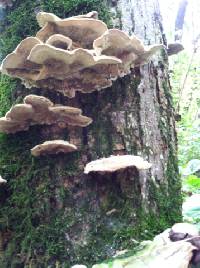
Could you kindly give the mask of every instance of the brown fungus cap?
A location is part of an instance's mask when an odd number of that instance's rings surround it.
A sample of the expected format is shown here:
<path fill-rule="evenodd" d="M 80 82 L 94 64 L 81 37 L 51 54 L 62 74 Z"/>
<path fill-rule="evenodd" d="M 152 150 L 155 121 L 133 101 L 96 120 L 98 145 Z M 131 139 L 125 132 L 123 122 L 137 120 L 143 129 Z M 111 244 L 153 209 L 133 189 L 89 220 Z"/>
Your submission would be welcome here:
<path fill-rule="evenodd" d="M 64 128 L 71 126 L 76 126 L 85 127 L 91 123 L 92 119 L 88 117 L 82 115 L 82 111 L 77 108 L 59 105 L 55 105 L 48 99 L 44 97 L 35 95 L 29 95 L 24 98 L 24 104 L 19 104 L 15 105 L 7 112 L 5 117 L 0 118 L 0 132 L 9 133 L 15 133 L 19 131 L 28 130 L 30 126 L 35 125 L 41 125 L 45 124 L 49 125 L 56 124 L 61 127 Z"/>
<path fill-rule="evenodd" d="M 32 62 L 28 61 L 27 57 L 30 53 L 31 49 L 36 45 L 41 43 L 41 41 L 35 37 L 28 37 L 22 41 L 21 42 L 13 52 L 7 55 L 5 59 L 3 60 L 0 68 L 2 73 L 5 74 L 23 79 L 36 79 L 37 75 L 38 75 L 40 66 Z"/>
<path fill-rule="evenodd" d="M 105 173 L 109 173 L 125 169 L 129 167 L 135 167 L 138 169 L 149 169 L 151 166 L 151 164 L 141 158 L 142 157 L 131 155 L 119 155 L 115 156 L 111 156 L 107 158 L 104 158 L 93 161 L 87 164 L 84 170 L 84 173 L 87 174 L 91 172 Z"/>
<path fill-rule="evenodd" d="M 41 66 L 40 73 L 34 81 L 32 79 L 31 83 L 39 87 L 48 88 L 54 90 L 61 91 L 69 97 L 74 97 L 76 91 L 80 91 L 84 93 L 91 92 L 95 90 L 99 90 L 103 88 L 107 87 L 111 85 L 113 80 L 117 79 L 118 75 L 118 65 L 122 61 L 116 57 L 103 55 L 98 56 L 94 56 L 92 51 L 86 50 L 81 48 L 71 51 L 67 51 L 62 49 L 56 48 L 50 45 L 43 44 L 41 45 L 37 45 L 32 49 L 28 59 L 30 61 Z"/>
<path fill-rule="evenodd" d="M 56 34 L 61 34 L 68 37 L 73 40 L 77 47 L 92 48 L 93 41 L 104 33 L 108 29 L 105 23 L 99 20 L 95 19 L 91 16 L 89 17 L 81 15 L 80 16 L 63 19 L 61 19 L 52 13 L 40 12 L 37 15 L 37 20 L 40 26 L 43 27 L 36 35 L 41 41 L 45 42 L 51 35 Z"/>
<path fill-rule="evenodd" d="M 69 38 L 63 35 L 59 34 L 55 34 L 51 36 L 50 36 L 46 42 L 46 44 L 48 44 L 53 46 L 57 48 L 65 49 L 66 50 L 70 50 L 72 47 L 72 40 Z"/>
<path fill-rule="evenodd" d="M 43 143 L 38 145 L 31 149 L 31 153 L 32 155 L 38 157 L 36 156 L 52 154 L 65 153 L 73 152 L 77 150 L 77 147 L 74 145 L 69 143 L 69 142 L 62 140 L 53 140 L 51 141 L 47 141 Z"/>
<path fill-rule="evenodd" d="M 138 39 L 135 35 L 129 36 L 124 32 L 120 30 L 116 29 L 110 29 L 101 36 L 95 40 L 94 39 L 93 47 L 97 55 L 103 54 L 105 55 L 114 56 L 122 60 L 122 64 L 120 66 L 121 76 L 125 75 L 129 72 L 131 67 L 135 67 L 137 65 L 141 65 L 147 63 L 152 55 L 158 50 L 163 47 L 162 45 L 148 46 L 144 46 L 141 40 Z"/>

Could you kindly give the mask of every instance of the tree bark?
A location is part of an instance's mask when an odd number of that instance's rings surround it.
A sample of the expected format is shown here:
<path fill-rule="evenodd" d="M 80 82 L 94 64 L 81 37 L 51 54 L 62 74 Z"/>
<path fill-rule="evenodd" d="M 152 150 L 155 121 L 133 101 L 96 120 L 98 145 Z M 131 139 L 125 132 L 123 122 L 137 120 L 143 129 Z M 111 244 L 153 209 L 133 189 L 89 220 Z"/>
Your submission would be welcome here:
<path fill-rule="evenodd" d="M 135 247 L 135 240 L 147 239 L 181 219 L 181 186 L 178 173 L 177 158 L 177 143 L 174 116 L 171 99 L 167 56 L 164 50 L 158 55 L 154 57 L 150 63 L 142 67 L 133 69 L 131 74 L 114 82 L 113 87 L 89 94 L 78 93 L 74 99 L 69 99 L 59 94 L 40 89 L 32 89 L 36 94 L 48 96 L 53 102 L 80 107 L 84 114 L 93 118 L 93 124 L 86 128 L 72 128 L 67 131 L 58 129 L 54 127 L 32 127 L 30 131 L 7 136 L 1 143 L 1 151 L 9 147 L 11 156 L 20 157 L 20 166 L 15 173 L 7 171 L 9 155 L 5 161 L 5 167 L 1 167 L 2 176 L 10 178 L 7 188 L 1 189 L 4 194 L 1 201 L 5 210 L 0 210 L 3 217 L 2 231 L 6 237 L 4 243 L 5 257 L 3 261 L 4 267 L 68 267 L 77 263 L 90 264 L 104 260 L 115 254 L 117 250 Z M 148 45 L 158 43 L 166 43 L 162 28 L 162 23 L 157 0 L 122 0 L 109 2 L 109 6 L 113 14 L 113 24 L 130 34 L 134 33 Z M 133 154 L 140 155 L 152 164 L 152 169 L 139 172 L 135 167 L 122 172 L 116 172 L 110 175 L 84 175 L 83 170 L 86 163 L 99 158 L 108 156 L 113 154 Z M 29 149 L 45 140 L 63 138 L 78 145 L 80 149 L 78 153 L 33 159 L 29 155 Z M 15 97 L 27 94 L 27 89 L 18 90 Z M 14 165 L 16 160 L 12 160 L 10 165 Z M 5 214 L 9 215 L 6 223 Z M 18 199 L 13 197 L 17 193 Z"/>

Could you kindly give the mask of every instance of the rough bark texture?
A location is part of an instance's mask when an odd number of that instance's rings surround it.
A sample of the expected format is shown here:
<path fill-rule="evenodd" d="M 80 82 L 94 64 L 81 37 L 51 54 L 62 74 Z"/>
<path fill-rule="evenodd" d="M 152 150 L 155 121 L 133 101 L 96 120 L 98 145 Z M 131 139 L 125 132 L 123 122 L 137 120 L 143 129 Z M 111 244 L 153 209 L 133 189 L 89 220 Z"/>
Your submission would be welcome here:
<path fill-rule="evenodd" d="M 115 254 L 116 250 L 135 247 L 135 240 L 147 239 L 181 219 L 181 197 L 176 154 L 177 146 L 174 117 L 171 100 L 167 57 L 164 51 L 160 55 L 156 56 L 148 65 L 132 70 L 132 74 L 116 81 L 113 87 L 89 94 L 79 94 L 73 99 L 68 99 L 59 94 L 53 93 L 39 89 L 33 89 L 32 92 L 49 97 L 53 102 L 71 105 L 82 108 L 85 115 L 92 117 L 94 121 L 92 125 L 84 129 L 74 128 L 65 131 L 52 127 L 32 127 L 30 131 L 2 137 L 0 144 L 1 153 L 7 152 L 1 162 L 0 171 L 3 177 L 9 181 L 7 186 L 1 188 L 0 202 L 2 203 L 1 215 L 4 256 L 1 267 L 68 267 L 72 264 L 79 263 L 89 264 L 104 260 Z M 147 44 L 165 43 L 157 0 L 122 0 L 109 3 L 114 15 L 114 24 L 131 34 L 133 32 Z M 126 171 L 104 176 L 96 174 L 90 175 L 83 175 L 83 167 L 89 161 L 112 154 L 139 154 L 153 164 L 151 170 L 138 172 L 135 168 L 131 168 Z M 35 145 L 51 138 L 64 138 L 79 146 L 80 152 L 67 155 L 44 157 L 37 159 L 31 158 L 29 150 Z M 21 86 L 15 92 L 14 98 L 21 98 L 29 92 Z"/>

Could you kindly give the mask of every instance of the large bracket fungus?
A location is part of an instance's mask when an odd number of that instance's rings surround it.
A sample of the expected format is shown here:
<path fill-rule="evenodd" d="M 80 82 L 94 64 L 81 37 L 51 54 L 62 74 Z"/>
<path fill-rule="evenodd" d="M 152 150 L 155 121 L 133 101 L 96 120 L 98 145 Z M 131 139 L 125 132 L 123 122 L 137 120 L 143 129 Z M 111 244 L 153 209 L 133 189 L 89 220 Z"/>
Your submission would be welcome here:
<path fill-rule="evenodd" d="M 93 121 L 90 117 L 82 116 L 82 112 L 80 109 L 72 107 L 59 105 L 55 105 L 48 99 L 44 97 L 35 95 L 29 95 L 24 98 L 24 104 L 16 104 L 6 113 L 5 117 L 0 118 L 0 132 L 9 133 L 15 133 L 19 131 L 28 130 L 30 126 L 35 125 L 41 125 L 45 124 L 48 125 L 57 124 L 59 127 L 64 128 L 68 126 L 77 126 L 84 127 L 88 125 Z"/>
<path fill-rule="evenodd" d="M 123 76 L 129 73 L 131 68 L 148 63 L 150 57 L 163 47 L 163 45 L 144 46 L 142 42 L 134 34 L 130 37 L 124 32 L 120 30 L 116 29 L 110 29 L 97 39 L 93 42 L 93 47 L 97 55 L 101 55 L 102 54 L 110 56 L 114 56 L 121 59 L 122 63 L 119 67 L 121 71 L 120 75 Z"/>
<path fill-rule="evenodd" d="M 91 172 L 105 173 L 109 173 L 125 169 L 129 167 L 135 167 L 138 169 L 149 169 L 152 165 L 138 156 L 130 155 L 119 155 L 115 156 L 111 156 L 107 158 L 104 158 L 93 161 L 87 164 L 84 170 L 84 173 L 87 174 Z"/>
<path fill-rule="evenodd" d="M 56 34 L 61 34 L 68 37 L 73 40 L 76 45 L 76 47 L 80 47 L 88 49 L 92 49 L 93 41 L 104 33 L 107 29 L 107 25 L 103 22 L 94 18 L 93 14 L 98 14 L 96 13 L 89 13 L 86 15 L 78 16 L 65 19 L 62 19 L 51 13 L 39 12 L 37 15 L 37 20 L 40 27 L 43 27 L 36 35 L 41 41 L 45 42 L 51 35 Z"/>
<path fill-rule="evenodd" d="M 62 19 L 51 13 L 41 12 L 37 13 L 37 19 L 39 24 L 42 28 L 36 35 L 36 37 L 28 37 L 19 44 L 16 49 L 3 60 L 1 68 L 2 73 L 22 79 L 26 87 L 31 87 L 35 86 L 61 92 L 68 97 L 74 97 L 77 90 L 86 93 L 112 86 L 112 81 L 129 73 L 133 67 L 147 63 L 152 55 L 157 51 L 163 47 L 162 45 L 144 46 L 141 41 L 134 36 L 130 37 L 125 33 L 117 29 L 108 29 L 105 23 L 97 19 L 97 12 L 93 11 L 85 15 L 82 15 L 65 19 Z"/>
<path fill-rule="evenodd" d="M 33 148 L 31 149 L 31 153 L 32 155 L 38 157 L 36 156 L 52 154 L 65 153 L 73 152 L 77 150 L 77 147 L 74 145 L 69 143 L 69 142 L 61 140 L 54 140 L 50 141 L 47 141 L 41 144 L 37 145 Z"/>

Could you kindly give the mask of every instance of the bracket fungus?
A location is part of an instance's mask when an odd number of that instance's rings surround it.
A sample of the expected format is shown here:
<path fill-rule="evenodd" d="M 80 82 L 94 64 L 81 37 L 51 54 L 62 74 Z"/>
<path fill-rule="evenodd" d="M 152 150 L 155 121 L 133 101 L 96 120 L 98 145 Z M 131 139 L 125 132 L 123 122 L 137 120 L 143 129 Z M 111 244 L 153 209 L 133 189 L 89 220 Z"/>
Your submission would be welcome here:
<path fill-rule="evenodd" d="M 15 133 L 19 131 L 28 130 L 30 126 L 35 125 L 40 125 L 44 124 L 48 125 L 57 124 L 60 128 L 65 128 L 69 126 L 77 126 L 84 127 L 88 125 L 93 121 L 90 117 L 82 116 L 82 112 L 80 109 L 72 107 L 59 105 L 55 105 L 48 99 L 44 97 L 35 95 L 29 95 L 24 98 L 24 104 L 16 104 L 6 113 L 5 117 L 0 118 L 0 132 L 9 133 Z"/>
<path fill-rule="evenodd" d="M 37 86 L 45 88 L 45 87 L 53 89 L 59 88 L 58 91 L 62 91 L 64 95 L 66 95 L 69 97 L 74 97 L 76 91 L 80 91 L 85 93 L 100 89 L 104 87 L 108 87 L 112 84 L 111 80 L 117 79 L 118 73 L 118 68 L 117 64 L 122 62 L 120 60 L 114 57 L 106 56 L 94 56 L 91 51 L 80 48 L 72 51 L 66 51 L 62 49 L 56 48 L 50 45 L 44 44 L 40 44 L 42 45 L 37 45 L 32 49 L 28 59 L 30 61 L 42 66 L 38 75 L 35 81 L 31 81 L 31 85 L 35 83 Z"/>
<path fill-rule="evenodd" d="M 95 19 L 97 13 L 91 12 L 86 15 L 82 15 L 65 19 L 62 19 L 52 13 L 40 12 L 36 16 L 39 26 L 43 28 L 35 35 L 42 41 L 45 42 L 51 35 L 56 34 L 61 34 L 68 37 L 73 40 L 77 47 L 80 47 L 88 49 L 92 48 L 93 41 L 104 33 L 107 29 L 107 25 L 103 22 L 99 20 Z"/>
<path fill-rule="evenodd" d="M 94 39 L 93 47 L 97 55 L 101 55 L 101 54 L 110 56 L 114 56 L 122 60 L 121 68 L 121 72 L 122 70 L 121 77 L 130 72 L 130 68 L 132 68 L 138 65 L 142 65 L 148 62 L 151 56 L 163 47 L 163 45 L 144 46 L 142 42 L 135 35 L 129 36 L 124 32 L 120 30 L 116 29 L 109 29 L 101 36 L 95 40 Z"/>
<path fill-rule="evenodd" d="M 108 173 L 114 172 L 116 171 L 125 169 L 129 167 L 135 167 L 138 169 L 149 169 L 152 165 L 138 156 L 130 155 L 119 155 L 115 156 L 111 156 L 107 158 L 104 158 L 93 161 L 87 164 L 84 170 L 85 175 L 91 173 L 89 172 Z"/>
<path fill-rule="evenodd" d="M 0 175 L 0 184 L 4 184 L 7 183 L 7 180 L 3 179 Z"/>
<path fill-rule="evenodd" d="M 157 51 L 163 47 L 163 45 L 144 46 L 142 42 L 134 35 L 130 37 L 125 33 L 117 29 L 108 29 L 105 23 L 97 19 L 98 13 L 93 11 L 88 14 L 62 19 L 51 13 L 41 12 L 37 13 L 37 21 L 42 28 L 36 35 L 36 37 L 28 37 L 19 44 L 16 49 L 3 60 L 1 67 L 1 73 L 20 78 L 27 88 L 35 87 L 44 88 L 60 92 L 70 98 L 75 97 L 76 91 L 87 93 L 112 86 L 112 82 L 119 77 L 129 74 L 133 67 L 147 63 L 152 55 Z"/>
<path fill-rule="evenodd" d="M 50 141 L 47 141 L 41 144 L 37 145 L 33 148 L 31 149 L 31 153 L 32 155 L 38 157 L 36 156 L 52 154 L 65 153 L 73 152 L 77 150 L 77 147 L 74 145 L 69 143 L 69 142 L 62 140 L 54 140 Z"/>
<path fill-rule="evenodd" d="M 35 80 L 39 72 L 40 66 L 32 62 L 31 62 L 27 59 L 29 55 L 32 48 L 36 45 L 41 44 L 41 41 L 35 37 L 27 37 L 27 38 L 21 41 L 20 43 L 12 53 L 8 54 L 2 62 L 1 67 L 1 72 L 4 74 L 9 75 L 15 77 L 21 78 L 22 80 L 26 79 L 30 79 Z"/>

